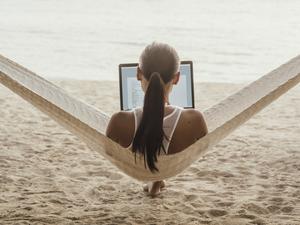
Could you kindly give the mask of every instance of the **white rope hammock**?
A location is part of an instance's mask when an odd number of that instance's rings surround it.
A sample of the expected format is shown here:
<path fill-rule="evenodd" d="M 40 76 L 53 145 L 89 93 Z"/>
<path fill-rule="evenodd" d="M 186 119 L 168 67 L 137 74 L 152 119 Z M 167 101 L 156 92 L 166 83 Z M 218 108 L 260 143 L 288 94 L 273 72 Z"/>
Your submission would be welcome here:
<path fill-rule="evenodd" d="M 203 112 L 209 131 L 207 135 L 196 142 L 181 152 L 175 154 L 159 156 L 157 166 L 160 172 L 154 174 L 145 168 L 143 158 L 138 159 L 135 164 L 134 156 L 131 151 L 122 147 L 105 136 L 105 131 L 110 117 L 103 112 L 83 102 L 72 97 L 60 88 L 55 85 L 14 62 L 0 55 L 0 82 L 5 86 L 17 94 L 83 140 L 91 149 L 95 150 L 109 160 L 121 170 L 128 175 L 139 180 L 146 181 L 154 181 L 169 178 L 176 175 L 184 170 L 201 156 L 209 149 L 214 146 L 233 131 L 257 113 L 290 89 L 300 82 L 300 56 L 297 57 L 250 84 L 244 88 Z"/>

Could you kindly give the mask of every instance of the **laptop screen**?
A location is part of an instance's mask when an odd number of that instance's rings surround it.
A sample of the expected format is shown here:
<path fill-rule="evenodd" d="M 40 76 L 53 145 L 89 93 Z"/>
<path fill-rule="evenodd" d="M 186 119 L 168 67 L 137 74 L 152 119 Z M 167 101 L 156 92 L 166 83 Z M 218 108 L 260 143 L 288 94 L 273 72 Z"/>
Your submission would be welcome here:
<path fill-rule="evenodd" d="M 132 108 L 141 107 L 143 106 L 144 93 L 141 87 L 140 81 L 137 80 L 137 68 L 138 64 L 119 64 L 119 70 L 121 106 L 121 110 L 131 110 Z M 179 82 L 173 86 L 173 90 L 170 94 L 169 99 L 170 104 L 180 106 L 186 108 L 194 108 L 194 101 L 193 78 L 193 66 L 191 61 L 182 61 L 180 67 L 180 75 Z"/>

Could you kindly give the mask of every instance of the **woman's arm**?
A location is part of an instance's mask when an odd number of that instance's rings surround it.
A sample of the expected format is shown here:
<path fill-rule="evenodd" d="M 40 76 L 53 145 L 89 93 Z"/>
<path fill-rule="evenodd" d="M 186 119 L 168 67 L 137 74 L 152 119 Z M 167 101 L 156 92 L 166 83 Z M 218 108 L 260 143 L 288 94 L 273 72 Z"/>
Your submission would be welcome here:
<path fill-rule="evenodd" d="M 205 136 L 208 132 L 207 126 L 202 113 L 198 110 L 194 109 L 187 109 L 186 112 L 187 113 L 186 115 L 188 119 L 187 121 L 189 121 L 191 131 L 195 139 L 196 140 L 197 140 Z"/>
<path fill-rule="evenodd" d="M 120 125 L 120 112 L 118 112 L 113 114 L 110 120 L 106 130 L 106 136 L 113 140 L 113 141 L 117 142 L 119 141 L 119 137 L 118 128 Z"/>
<path fill-rule="evenodd" d="M 106 132 L 106 136 L 118 143 L 122 146 L 124 147 L 128 147 L 131 143 L 133 138 L 134 128 L 134 118 L 133 113 L 129 112 L 125 112 L 121 111 L 114 114 L 112 116 L 107 127 Z"/>
<path fill-rule="evenodd" d="M 197 132 L 199 136 L 198 139 L 202 138 L 203 137 L 208 133 L 208 129 L 202 113 L 200 111 L 196 110 L 195 111 L 195 120 L 198 122 L 196 122 L 198 126 L 198 132 Z M 200 130 L 199 128 L 200 126 Z"/>

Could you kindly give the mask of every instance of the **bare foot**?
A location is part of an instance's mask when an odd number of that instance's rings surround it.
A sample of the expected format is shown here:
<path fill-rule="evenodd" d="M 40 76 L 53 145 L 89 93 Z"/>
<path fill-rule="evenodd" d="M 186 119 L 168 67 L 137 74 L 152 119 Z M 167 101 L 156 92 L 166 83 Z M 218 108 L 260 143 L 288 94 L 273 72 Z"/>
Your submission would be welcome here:
<path fill-rule="evenodd" d="M 144 191 L 147 192 L 149 191 L 149 187 L 153 187 L 152 186 L 154 182 L 149 182 L 149 183 L 144 185 L 143 188 Z M 165 188 L 166 184 L 164 180 L 163 180 L 161 181 L 160 182 L 160 187 L 161 189 Z"/>
<path fill-rule="evenodd" d="M 166 184 L 165 185 L 165 181 L 162 180 L 162 181 L 151 182 L 143 187 L 143 189 L 145 192 L 149 192 L 149 194 L 153 197 L 157 196 L 160 192 L 160 190 L 164 188 Z"/>

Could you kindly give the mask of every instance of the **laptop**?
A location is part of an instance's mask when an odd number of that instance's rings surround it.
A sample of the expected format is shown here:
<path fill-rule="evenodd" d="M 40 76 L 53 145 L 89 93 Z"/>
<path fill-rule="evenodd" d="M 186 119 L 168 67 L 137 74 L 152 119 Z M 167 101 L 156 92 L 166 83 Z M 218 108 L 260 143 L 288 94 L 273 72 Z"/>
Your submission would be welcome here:
<path fill-rule="evenodd" d="M 120 104 L 121 110 L 130 110 L 134 108 L 143 106 L 144 94 L 141 87 L 140 81 L 137 80 L 137 71 L 138 63 L 130 63 L 128 64 L 119 64 L 119 73 L 120 95 Z M 180 68 L 180 75 L 179 82 L 175 85 L 174 85 L 169 97 L 169 101 L 171 105 L 176 105 L 185 108 L 194 108 L 194 96 L 193 73 L 193 65 L 192 61 L 181 61 Z"/>

